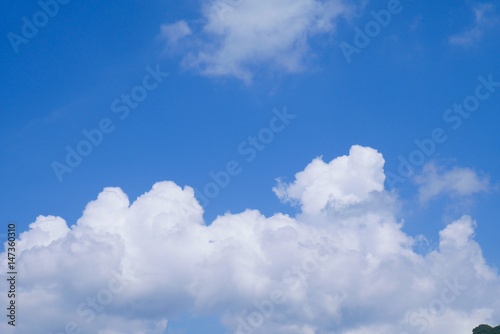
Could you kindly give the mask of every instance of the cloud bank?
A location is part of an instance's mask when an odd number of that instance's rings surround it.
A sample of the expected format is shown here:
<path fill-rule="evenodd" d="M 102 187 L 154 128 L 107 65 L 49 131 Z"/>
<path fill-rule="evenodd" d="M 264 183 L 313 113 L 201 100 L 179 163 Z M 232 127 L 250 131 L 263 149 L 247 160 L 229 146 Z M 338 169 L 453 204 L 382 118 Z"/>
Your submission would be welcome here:
<path fill-rule="evenodd" d="M 398 199 L 395 193 L 384 190 L 384 158 L 375 149 L 353 145 L 349 154 L 327 163 L 320 158 L 315 159 L 289 183 L 279 183 L 275 191 L 282 200 L 295 202 L 302 210 L 295 218 L 279 213 L 267 218 L 256 210 L 224 214 L 208 225 L 203 219 L 203 211 L 190 187 L 182 188 L 172 182 L 159 182 L 132 203 L 120 188 L 105 188 L 95 201 L 89 203 L 75 225 L 69 227 L 61 217 L 41 216 L 20 236 L 18 258 L 20 315 L 16 333 L 94 333 L 103 334 L 126 333 L 163 333 L 169 319 L 182 314 L 217 315 L 230 333 L 338 334 L 387 333 L 470 334 L 472 328 L 481 323 L 498 323 L 500 319 L 500 281 L 496 270 L 485 263 L 480 247 L 474 239 L 475 221 L 467 215 L 451 223 L 439 232 L 439 246 L 425 254 L 418 254 L 413 248 L 416 239 L 402 231 L 403 222 L 398 219 Z M 0 266 L 7 268 L 6 252 L 0 254 Z M 1 333 L 14 333 L 3 321 L 0 326 Z M 8 297 L 1 295 L 0 300 L 4 306 Z M 7 284 L 3 279 L 0 287 L 4 292 Z"/>

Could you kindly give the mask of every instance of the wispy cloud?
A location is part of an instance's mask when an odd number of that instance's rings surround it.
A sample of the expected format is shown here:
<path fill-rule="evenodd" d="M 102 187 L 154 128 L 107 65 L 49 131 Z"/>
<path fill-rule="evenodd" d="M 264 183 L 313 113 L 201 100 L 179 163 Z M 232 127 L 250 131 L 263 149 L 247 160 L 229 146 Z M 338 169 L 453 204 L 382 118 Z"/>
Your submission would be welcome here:
<path fill-rule="evenodd" d="M 486 30 L 498 24 L 499 22 L 498 16 L 495 13 L 495 8 L 493 4 L 487 3 L 478 4 L 473 7 L 474 21 L 471 26 L 466 29 L 460 33 L 453 35 L 449 37 L 449 43 L 453 45 L 464 47 L 469 47 L 475 45 L 483 36 Z"/>
<path fill-rule="evenodd" d="M 187 36 L 193 34 L 187 23 L 183 19 L 173 24 L 166 24 L 161 26 L 161 36 L 166 42 L 167 48 L 175 48 L 179 42 L 179 41 L 183 39 Z"/>
<path fill-rule="evenodd" d="M 473 169 L 467 168 L 455 167 L 447 171 L 443 167 L 439 167 L 433 163 L 429 163 L 424 166 L 421 175 L 416 176 L 415 180 L 419 187 L 419 197 L 420 201 L 425 202 L 440 195 L 461 196 L 467 196 L 486 191 L 490 188 L 490 182 L 488 177 L 480 177 Z"/>

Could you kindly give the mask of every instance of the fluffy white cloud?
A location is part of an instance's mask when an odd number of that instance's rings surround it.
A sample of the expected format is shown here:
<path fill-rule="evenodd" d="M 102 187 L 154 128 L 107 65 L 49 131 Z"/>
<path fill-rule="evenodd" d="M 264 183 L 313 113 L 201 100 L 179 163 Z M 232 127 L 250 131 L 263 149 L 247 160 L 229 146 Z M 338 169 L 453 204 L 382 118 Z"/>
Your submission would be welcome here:
<path fill-rule="evenodd" d="M 30 231 L 21 234 L 17 250 L 21 252 L 37 246 L 47 246 L 56 240 L 65 237 L 70 230 L 63 219 L 59 217 L 49 216 L 45 217 L 40 215 L 35 222 L 29 225 Z"/>
<path fill-rule="evenodd" d="M 191 41 L 191 46 L 196 49 L 190 53 L 182 60 L 185 66 L 198 69 L 203 75 L 214 76 L 233 76 L 247 82 L 251 81 L 253 76 L 252 69 L 255 65 L 265 64 L 273 68 L 290 73 L 302 71 L 305 67 L 309 50 L 309 39 L 320 33 L 329 33 L 335 30 L 335 19 L 351 11 L 339 0 L 212 0 L 203 2 L 202 6 L 203 24 Z M 183 20 L 177 23 L 162 25 L 162 33 L 180 30 L 184 33 L 190 31 Z"/>
<path fill-rule="evenodd" d="M 465 47 L 469 47 L 473 45 L 479 41 L 482 37 L 485 31 L 498 24 L 499 20 L 494 12 L 494 8 L 493 4 L 489 3 L 480 3 L 473 6 L 474 20 L 472 25 L 460 33 L 455 35 L 450 36 L 449 41 L 450 44 Z"/>
<path fill-rule="evenodd" d="M 485 177 L 479 177 L 475 171 L 469 168 L 464 168 L 456 167 L 450 170 L 445 170 L 442 168 L 438 168 L 434 163 L 428 163 L 423 168 L 422 174 L 414 178 L 419 187 L 419 199 L 424 202 L 442 194 L 446 194 L 454 196 L 466 196 L 481 192 L 487 191 L 490 187 L 489 179 Z"/>
<path fill-rule="evenodd" d="M 381 154 L 372 149 L 359 146 L 353 146 L 350 151 L 350 155 L 337 158 L 326 164 L 321 158 L 317 158 L 306 167 L 304 171 L 296 174 L 296 181 L 289 185 L 280 182 L 273 190 L 284 202 L 295 201 L 302 205 L 302 211 L 306 213 L 317 213 L 328 206 L 338 209 L 342 209 L 350 205 L 362 202 L 369 198 L 372 192 L 383 192 L 385 177 L 383 170 L 384 160 Z"/>
<path fill-rule="evenodd" d="M 281 184 L 276 190 L 282 199 L 296 200 L 304 211 L 295 218 L 279 213 L 267 218 L 255 210 L 220 216 L 208 226 L 202 219 L 203 211 L 189 186 L 182 188 L 171 182 L 160 182 L 132 203 L 119 188 L 106 188 L 95 201 L 88 204 L 81 218 L 70 229 L 60 217 L 39 217 L 21 237 L 18 257 L 19 285 L 18 303 L 23 315 L 17 325 L 17 333 L 59 333 L 72 326 L 91 333 L 163 333 L 168 319 L 181 314 L 216 314 L 231 333 L 339 334 L 415 332 L 469 334 L 473 327 L 484 322 L 497 323 L 500 319 L 500 283 L 498 274 L 485 263 L 480 247 L 474 240 L 475 223 L 468 215 L 452 223 L 440 232 L 440 246 L 424 255 L 413 251 L 414 239 L 402 231 L 402 222 L 397 220 L 397 197 L 384 190 L 383 157 L 373 149 L 354 145 L 349 154 L 327 164 L 317 158 L 288 185 Z M 13 333 L 12 329 L 2 321 L 0 327 L 1 333 Z M 6 253 L 0 253 L 0 266 L 6 267 Z M 7 299 L 2 293 L 0 300 L 3 306 Z M 0 287 L 4 292 L 6 287 L 3 279 Z"/>

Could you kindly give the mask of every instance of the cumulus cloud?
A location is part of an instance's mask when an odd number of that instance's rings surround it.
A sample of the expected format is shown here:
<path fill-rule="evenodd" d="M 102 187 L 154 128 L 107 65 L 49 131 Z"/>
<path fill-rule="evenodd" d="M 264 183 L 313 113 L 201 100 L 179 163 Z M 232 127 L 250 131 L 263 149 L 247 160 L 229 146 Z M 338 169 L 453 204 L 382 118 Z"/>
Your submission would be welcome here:
<path fill-rule="evenodd" d="M 420 201 L 425 202 L 437 196 L 444 194 L 454 196 L 467 196 L 481 192 L 487 191 L 490 187 L 490 183 L 488 177 L 480 177 L 474 170 L 467 168 L 454 167 L 454 169 L 446 170 L 437 166 L 433 163 L 427 163 L 424 167 L 421 175 L 414 178 L 419 187 L 419 197 Z"/>
<path fill-rule="evenodd" d="M 453 45 L 464 47 L 468 47 L 472 46 L 478 42 L 482 37 L 484 35 L 485 31 L 498 24 L 499 20 L 495 13 L 495 9 L 492 3 L 481 3 L 477 4 L 473 7 L 474 21 L 472 25 L 460 33 L 453 35 L 449 37 L 449 43 Z"/>
<path fill-rule="evenodd" d="M 475 220 L 467 216 L 451 223 L 439 233 L 440 244 L 426 255 L 413 251 L 415 239 L 402 231 L 403 223 L 399 221 L 395 193 L 384 190 L 383 156 L 371 148 L 353 146 L 348 156 L 339 157 L 328 164 L 316 158 L 289 184 L 280 184 L 275 190 L 282 199 L 296 201 L 303 211 L 295 217 L 279 213 L 266 217 L 256 210 L 224 214 L 208 225 L 203 219 L 203 211 L 190 187 L 182 188 L 172 182 L 161 182 L 131 203 L 120 188 L 107 188 L 85 208 L 81 218 L 70 228 L 62 218 L 40 216 L 19 239 L 18 270 L 20 274 L 18 303 L 24 312 L 16 327 L 19 333 L 60 333 L 70 326 L 94 333 L 163 333 L 169 319 L 184 314 L 216 314 L 231 333 L 325 334 L 391 333 L 412 332 L 469 334 L 476 324 L 500 321 L 500 283 L 498 273 L 485 262 L 480 247 L 474 239 Z M 3 321 L 0 325 L 1 333 L 14 333 Z M 0 253 L 0 266 L 7 267 L 6 253 Z M 1 295 L 0 302 L 5 305 L 7 296 Z M 4 279 L 0 284 L 3 292 L 6 288 Z"/>
<path fill-rule="evenodd" d="M 195 35 L 189 43 L 193 50 L 182 60 L 185 67 L 198 69 L 201 74 L 209 76 L 232 76 L 248 82 L 252 80 L 254 66 L 263 64 L 287 73 L 293 73 L 303 71 L 309 54 L 309 38 L 322 33 L 331 33 L 335 31 L 335 21 L 339 16 L 351 12 L 340 0 L 213 0 L 202 2 L 202 27 L 197 27 Z M 174 31 L 176 37 L 179 30 L 184 34 L 190 30 L 184 21 L 162 25 L 162 33 Z"/>
<path fill-rule="evenodd" d="M 385 176 L 383 170 L 384 160 L 381 154 L 372 149 L 359 146 L 352 146 L 349 156 L 343 156 L 335 159 L 328 163 L 323 162 L 322 158 L 317 158 L 306 167 L 304 171 L 297 173 L 295 182 L 291 184 L 285 184 L 281 182 L 273 190 L 284 202 L 293 201 L 302 205 L 302 211 L 306 213 L 316 213 L 328 206 L 341 209 L 352 204 L 359 203 L 365 200 L 375 191 L 380 192 L 384 190 Z"/>

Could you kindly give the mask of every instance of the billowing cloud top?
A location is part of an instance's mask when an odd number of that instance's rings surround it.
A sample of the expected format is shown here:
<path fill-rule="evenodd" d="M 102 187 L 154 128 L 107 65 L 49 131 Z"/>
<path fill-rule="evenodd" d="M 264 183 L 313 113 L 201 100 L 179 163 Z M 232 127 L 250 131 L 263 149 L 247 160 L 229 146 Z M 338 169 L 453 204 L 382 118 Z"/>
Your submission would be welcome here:
<path fill-rule="evenodd" d="M 334 159 L 328 164 L 318 158 L 308 165 L 305 170 L 296 175 L 296 181 L 289 185 L 281 183 L 273 190 L 284 201 L 295 200 L 302 204 L 302 210 L 307 213 L 317 213 L 328 206 L 338 209 L 367 200 L 374 191 L 383 192 L 385 177 L 383 170 L 384 160 L 381 154 L 372 149 L 359 146 L 352 146 L 349 156 L 344 156 Z"/>
<path fill-rule="evenodd" d="M 122 333 L 163 333 L 169 318 L 183 314 L 212 314 L 218 316 L 230 333 L 330 333 L 347 334 L 370 333 L 444 333 L 469 334 L 472 328 L 481 323 L 497 323 L 500 319 L 500 282 L 496 271 L 485 263 L 480 247 L 474 240 L 475 223 L 468 215 L 450 224 L 439 233 L 439 246 L 423 255 L 413 249 L 415 239 L 401 231 L 402 223 L 396 219 L 398 201 L 395 194 L 384 190 L 383 156 L 371 148 L 353 146 L 348 156 L 339 157 L 328 163 L 316 158 L 289 184 L 280 184 L 274 189 L 281 199 L 297 202 L 304 212 L 295 218 L 279 213 L 267 218 L 255 210 L 221 216 L 210 224 L 203 222 L 203 211 L 190 187 L 181 188 L 172 182 L 160 182 L 132 203 L 120 188 L 106 188 L 95 201 L 88 204 L 81 218 L 70 229 L 62 218 L 40 216 L 20 237 L 18 259 L 19 282 L 17 299 L 22 311 L 16 333 L 58 333 L 70 330 L 101 334 Z M 7 267 L 6 252 L 0 254 L 0 266 Z M 2 333 L 13 333 L 3 321 L 0 327 Z M 1 295 L 2 306 L 7 302 L 7 296 Z M 7 281 L 2 280 L 2 292 L 6 287 Z"/>

